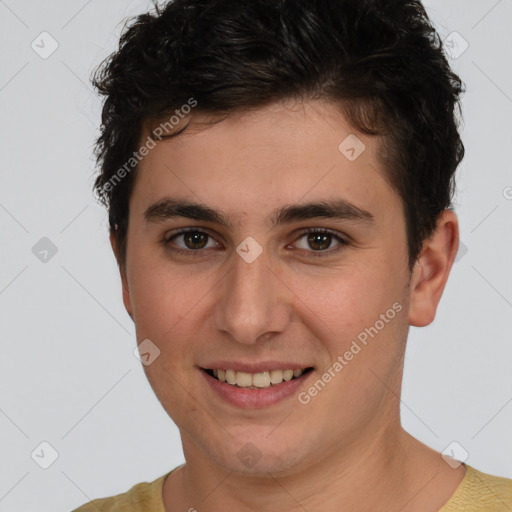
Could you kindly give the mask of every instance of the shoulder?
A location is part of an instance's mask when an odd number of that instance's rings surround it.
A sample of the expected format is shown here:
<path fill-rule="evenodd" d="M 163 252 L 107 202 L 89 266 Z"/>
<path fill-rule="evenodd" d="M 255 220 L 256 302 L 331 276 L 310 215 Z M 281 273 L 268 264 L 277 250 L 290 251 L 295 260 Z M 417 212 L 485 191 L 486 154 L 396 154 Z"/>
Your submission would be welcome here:
<path fill-rule="evenodd" d="M 512 509 L 512 480 L 507 478 L 500 477 L 481 472 L 470 466 L 466 465 L 466 474 L 462 481 L 449 501 L 445 505 L 440 512 L 453 512 L 463 510 L 466 512 L 492 512 L 507 511 Z"/>
<path fill-rule="evenodd" d="M 86 503 L 71 512 L 142 512 L 148 510 L 155 512 L 165 512 L 162 499 L 162 488 L 165 478 L 170 472 L 163 475 L 151 482 L 145 482 L 139 483 L 131 487 L 127 492 L 104 498 L 94 500 Z"/>

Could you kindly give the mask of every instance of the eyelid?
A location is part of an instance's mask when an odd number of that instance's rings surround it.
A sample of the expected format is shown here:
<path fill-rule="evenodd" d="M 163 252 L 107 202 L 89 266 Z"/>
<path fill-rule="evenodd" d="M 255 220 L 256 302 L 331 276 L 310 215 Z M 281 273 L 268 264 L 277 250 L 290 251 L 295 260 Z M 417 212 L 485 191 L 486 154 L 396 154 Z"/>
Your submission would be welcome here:
<path fill-rule="evenodd" d="M 300 239 L 309 234 L 326 234 L 331 236 L 339 242 L 334 248 L 318 251 L 302 249 L 294 249 L 314 257 L 319 256 L 325 256 L 330 255 L 340 250 L 345 246 L 350 244 L 350 240 L 348 236 L 334 230 L 328 228 L 312 227 L 297 230 L 293 243 L 297 242 Z M 209 229 L 203 227 L 187 226 L 189 227 L 178 228 L 170 232 L 166 232 L 162 238 L 161 243 L 165 246 L 169 246 L 172 240 L 189 232 L 196 232 L 205 234 L 217 244 L 217 246 L 223 246 L 217 239 L 217 235 L 212 235 Z M 204 252 L 204 249 L 195 249 L 172 248 L 172 250 L 179 253 L 199 255 Z M 292 245 L 288 243 L 287 247 Z"/>
<path fill-rule="evenodd" d="M 319 257 L 323 256 L 326 257 L 335 253 L 342 249 L 350 243 L 349 237 L 344 235 L 341 233 L 328 228 L 311 227 L 301 230 L 294 240 L 293 244 L 298 240 L 309 234 L 326 234 L 332 236 L 339 243 L 333 248 L 318 251 L 302 249 L 294 249 L 305 253 L 309 256 L 315 257 Z"/>
<path fill-rule="evenodd" d="M 216 238 L 209 229 L 201 226 L 188 226 L 186 227 L 178 228 L 168 231 L 164 234 L 163 238 L 168 240 L 175 236 L 189 232 L 197 232 L 204 233 L 211 237 Z"/>
<path fill-rule="evenodd" d="M 349 239 L 348 235 L 346 235 L 338 231 L 328 228 L 318 227 L 310 227 L 308 228 L 304 228 L 299 230 L 299 234 L 297 238 L 300 238 L 305 235 L 312 233 L 327 234 L 331 235 L 337 239 L 341 242 L 349 243 Z"/>
<path fill-rule="evenodd" d="M 162 236 L 161 242 L 165 247 L 170 246 L 171 242 L 176 238 L 189 232 L 196 232 L 204 234 L 208 236 L 212 240 L 219 246 L 223 245 L 218 241 L 216 234 L 215 237 L 207 228 L 190 226 L 188 227 L 178 228 L 169 232 L 167 232 Z M 179 247 L 177 248 L 172 248 L 173 251 L 190 254 L 194 253 L 198 254 L 204 251 L 200 249 L 196 250 L 190 249 L 184 249 Z"/>

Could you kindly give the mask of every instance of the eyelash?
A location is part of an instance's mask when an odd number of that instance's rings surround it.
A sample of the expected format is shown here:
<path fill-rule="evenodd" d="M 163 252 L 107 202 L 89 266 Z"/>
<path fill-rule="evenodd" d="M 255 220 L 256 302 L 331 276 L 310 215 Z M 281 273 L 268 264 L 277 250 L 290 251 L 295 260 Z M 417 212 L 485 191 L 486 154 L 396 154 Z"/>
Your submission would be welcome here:
<path fill-rule="evenodd" d="M 333 249 L 329 249 L 316 251 L 299 249 L 308 253 L 308 257 L 324 257 L 337 252 L 345 246 L 349 245 L 348 241 L 336 232 L 329 229 L 311 228 L 306 228 L 297 238 L 295 241 L 299 240 L 307 235 L 312 234 L 331 235 L 339 244 Z M 166 235 L 161 241 L 162 245 L 167 248 L 169 248 L 172 241 L 178 237 L 187 233 L 195 232 L 207 235 L 210 238 L 214 239 L 214 237 L 207 232 L 199 228 L 187 228 L 179 231 L 171 235 L 172 236 Z M 189 256 L 201 256 L 204 250 L 200 249 L 188 249 L 172 248 L 171 251 Z"/>

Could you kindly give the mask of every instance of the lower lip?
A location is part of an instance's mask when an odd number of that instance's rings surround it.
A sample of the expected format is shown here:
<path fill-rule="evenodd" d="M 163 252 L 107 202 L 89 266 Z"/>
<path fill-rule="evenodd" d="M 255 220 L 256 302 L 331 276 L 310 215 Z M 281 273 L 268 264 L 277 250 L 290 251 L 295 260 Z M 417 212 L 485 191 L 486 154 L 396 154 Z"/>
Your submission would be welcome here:
<path fill-rule="evenodd" d="M 239 408 L 252 409 L 261 409 L 275 404 L 288 398 L 297 393 L 299 389 L 314 371 L 311 370 L 297 378 L 289 381 L 284 381 L 280 384 L 261 389 L 247 389 L 236 387 L 224 382 L 218 380 L 201 369 L 200 370 L 210 387 L 225 401 Z"/>

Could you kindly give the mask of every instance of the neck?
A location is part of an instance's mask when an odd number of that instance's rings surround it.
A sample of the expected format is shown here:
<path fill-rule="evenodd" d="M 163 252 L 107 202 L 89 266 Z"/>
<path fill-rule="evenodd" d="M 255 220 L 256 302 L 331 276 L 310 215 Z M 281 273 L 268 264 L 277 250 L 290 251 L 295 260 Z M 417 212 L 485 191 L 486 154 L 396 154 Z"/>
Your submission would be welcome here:
<path fill-rule="evenodd" d="M 334 442 L 326 441 L 320 453 L 318 449 L 286 471 L 268 470 L 249 475 L 235 472 L 218 463 L 182 431 L 181 435 L 186 464 L 175 471 L 164 481 L 163 498 L 166 512 L 197 511 L 223 512 L 227 509 L 234 509 L 240 512 L 269 512 L 282 509 L 297 512 L 308 510 L 321 510 L 325 512 L 338 512 L 341 507 L 352 512 L 366 512 L 370 510 L 399 510 L 403 512 L 430 512 L 440 509 L 449 499 L 463 478 L 466 469 L 462 466 L 455 470 L 445 463 L 439 454 L 405 432 L 400 423 L 399 395 L 401 380 L 398 376 L 390 385 L 389 399 L 383 401 L 379 410 L 349 438 L 345 435 L 333 436 Z"/>
<path fill-rule="evenodd" d="M 167 512 L 182 510 L 199 510 L 222 511 L 232 507 L 240 512 L 267 511 L 285 509 L 294 512 L 321 509 L 325 512 L 338 511 L 342 504 L 344 509 L 355 512 L 380 509 L 410 511 L 432 510 L 431 506 L 435 502 L 439 507 L 448 500 L 463 476 L 463 471 L 453 472 L 438 454 L 413 438 L 398 425 L 393 425 L 384 430 L 372 434 L 371 438 L 361 437 L 356 444 L 351 443 L 348 451 L 346 446 L 333 447 L 326 456 L 314 464 L 306 463 L 293 473 L 282 476 L 268 472 L 264 474 L 247 476 L 232 472 L 214 463 L 184 438 L 184 445 L 187 463 L 173 473 L 164 485 L 164 504 Z"/>

